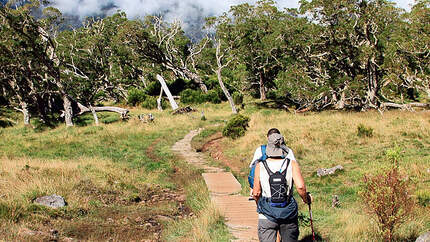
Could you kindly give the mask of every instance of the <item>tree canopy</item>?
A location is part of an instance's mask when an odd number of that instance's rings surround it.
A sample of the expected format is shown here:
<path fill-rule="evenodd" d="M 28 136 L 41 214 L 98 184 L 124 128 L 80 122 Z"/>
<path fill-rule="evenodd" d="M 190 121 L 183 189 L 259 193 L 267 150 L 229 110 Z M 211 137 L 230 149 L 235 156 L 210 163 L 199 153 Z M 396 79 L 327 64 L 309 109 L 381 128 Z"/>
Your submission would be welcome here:
<path fill-rule="evenodd" d="M 248 94 L 262 100 L 270 99 L 287 106 L 293 106 L 300 110 L 353 109 L 360 110 L 399 107 L 413 103 L 425 107 L 430 97 L 430 8 L 430 0 L 418 0 L 409 13 L 397 8 L 389 0 L 335 0 L 331 1 L 315 0 L 302 0 L 298 9 L 278 9 L 273 0 L 260 0 L 255 5 L 245 4 L 236 5 L 220 16 L 207 18 L 207 36 L 199 42 L 192 41 L 183 30 L 180 21 L 167 22 L 160 16 L 148 16 L 144 19 L 128 19 L 124 12 L 119 12 L 102 19 L 87 19 L 81 28 L 59 31 L 62 21 L 62 13 L 53 8 L 44 8 L 41 17 L 33 18 L 32 11 L 41 7 L 38 0 L 19 6 L 3 5 L 0 9 L 0 93 L 3 103 L 23 112 L 27 124 L 31 116 L 36 116 L 45 122 L 62 117 L 70 124 L 73 117 L 80 113 L 78 109 L 83 106 L 93 106 L 105 101 L 119 103 L 127 100 L 130 90 L 141 90 L 145 95 L 156 96 L 161 91 L 161 85 L 155 77 L 161 75 L 166 77 L 168 85 L 175 95 L 186 89 L 195 89 L 205 95 L 216 95 L 232 104 L 232 111 L 236 112 L 230 92 Z"/>

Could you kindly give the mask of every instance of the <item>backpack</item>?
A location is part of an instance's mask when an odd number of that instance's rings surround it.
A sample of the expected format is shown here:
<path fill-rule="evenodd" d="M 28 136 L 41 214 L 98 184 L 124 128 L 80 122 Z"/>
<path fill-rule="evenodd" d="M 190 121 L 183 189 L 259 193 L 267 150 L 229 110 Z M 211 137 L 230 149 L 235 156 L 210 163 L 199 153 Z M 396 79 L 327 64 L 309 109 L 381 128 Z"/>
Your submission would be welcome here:
<path fill-rule="evenodd" d="M 279 171 L 272 172 L 268 166 L 266 160 L 262 161 L 263 164 L 269 176 L 270 191 L 271 191 L 270 205 L 273 207 L 277 207 L 281 208 L 286 206 L 290 200 L 291 192 L 287 183 L 286 176 L 287 170 L 290 163 L 290 159 L 285 158 L 283 162 Z M 281 172 L 282 167 L 287 159 L 287 164 L 285 170 Z"/>
<path fill-rule="evenodd" d="M 251 168 L 250 172 L 248 176 L 248 183 L 249 181 L 250 188 L 253 188 L 254 184 L 255 168 L 257 164 L 261 161 L 265 161 L 267 159 L 266 150 L 266 145 L 261 145 L 261 150 L 262 156 L 255 162 L 254 163 Z"/>

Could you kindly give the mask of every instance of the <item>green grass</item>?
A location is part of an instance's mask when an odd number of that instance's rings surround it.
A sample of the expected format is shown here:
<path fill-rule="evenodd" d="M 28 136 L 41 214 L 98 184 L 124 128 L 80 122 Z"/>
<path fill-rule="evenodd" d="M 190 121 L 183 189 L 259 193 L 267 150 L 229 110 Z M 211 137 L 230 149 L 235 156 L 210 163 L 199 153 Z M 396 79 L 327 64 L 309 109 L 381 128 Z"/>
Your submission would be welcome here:
<path fill-rule="evenodd" d="M 200 120 L 188 115 L 179 115 L 173 116 L 168 112 L 152 112 L 156 118 L 154 124 L 145 124 L 133 118 L 127 122 L 118 121 L 117 116 L 108 113 L 99 115 L 102 126 L 92 126 L 92 117 L 87 115 L 75 120 L 76 127 L 68 128 L 61 125 L 55 128 L 34 129 L 20 125 L 0 130 L 0 180 L 7 182 L 0 185 L 0 190 L 12 186 L 4 196 L 0 197 L 0 222 L 8 227 L 9 234 L 0 229 L 0 240 L 25 240 L 29 238 L 18 232 L 24 228 L 39 231 L 48 231 L 53 226 L 59 231 L 60 235 L 82 240 L 128 240 L 159 239 L 159 231 L 154 230 L 161 222 L 153 219 L 158 215 L 173 216 L 181 213 L 181 204 L 166 198 L 151 203 L 152 196 L 161 196 L 165 190 L 178 195 L 189 183 L 200 182 L 199 190 L 203 190 L 202 179 L 198 171 L 192 169 L 171 151 L 170 147 L 190 130 L 202 125 Z M 68 203 L 67 207 L 57 210 L 49 209 L 33 204 L 32 200 L 37 197 L 54 193 L 63 196 Z M 219 215 L 207 228 L 213 238 L 229 236 Z M 196 215 L 202 209 L 209 206 L 208 194 L 204 193 L 204 204 L 198 207 L 190 194 L 184 206 L 185 211 L 193 211 Z M 154 224 L 150 229 L 143 227 L 149 222 Z M 163 231 L 170 225 L 159 225 Z M 132 110 L 132 118 L 135 112 L 143 112 L 139 110 Z M 192 182 L 188 177 L 196 178 Z M 209 122 L 213 116 L 209 115 Z M 147 201 L 143 205 L 140 201 Z M 192 237 L 188 234 L 180 235 Z M 180 129 L 176 126 L 182 124 Z"/>
<path fill-rule="evenodd" d="M 155 216 L 178 213 L 178 208 L 165 203 L 142 205 L 133 201 L 150 199 L 160 189 L 168 189 L 173 192 L 187 195 L 185 207 L 196 215 L 164 224 L 160 240 L 171 241 L 229 241 L 231 237 L 220 215 L 209 202 L 209 196 L 198 170 L 192 168 L 170 151 L 170 147 L 190 130 L 200 127 L 207 127 L 193 142 L 193 147 L 198 148 L 203 146 L 213 134 L 220 131 L 231 116 L 228 105 L 224 103 L 220 105 L 208 104 L 197 105 L 198 112 L 173 116 L 168 112 L 151 111 L 156 118 L 154 124 L 145 124 L 133 118 L 127 122 L 115 121 L 116 114 L 99 115 L 99 119 L 108 120 L 100 126 L 94 126 L 91 115 L 83 116 L 72 129 L 62 126 L 40 130 L 19 126 L 0 129 L 0 179 L 9 183 L 0 183 L 0 189 L 4 189 L 6 196 L 0 198 L 0 240 L 22 240 L 18 233 L 21 228 L 38 230 L 48 229 L 47 221 L 61 229 L 61 235 L 86 240 L 107 239 L 109 235 L 114 239 L 136 239 L 137 234 L 143 238 L 154 239 L 154 231 L 145 231 L 134 221 L 140 217 L 145 223 Z M 383 116 L 376 112 L 357 113 L 349 112 L 331 112 L 295 114 L 268 108 L 247 102 L 241 113 L 252 118 L 245 136 L 235 140 L 223 139 L 221 143 L 224 155 L 240 170 L 233 173 L 242 185 L 244 197 L 249 195 L 247 178 L 249 162 L 256 147 L 266 142 L 265 134 L 269 128 L 276 127 L 280 129 L 300 164 L 308 189 L 314 196 L 315 200 L 313 205 L 314 225 L 319 235 L 328 241 L 374 241 L 379 239 L 374 217 L 368 214 L 360 194 L 363 188 L 363 176 L 388 166 L 387 151 L 396 147 L 400 149 L 400 171 L 408 177 L 411 184 L 411 198 L 416 202 L 415 213 L 395 232 L 396 239 L 400 241 L 411 241 L 430 227 L 430 219 L 425 215 L 430 213 L 428 188 L 430 184 L 428 172 L 430 161 L 430 113 L 385 112 Z M 38 196 L 55 193 L 66 196 L 69 201 L 69 207 L 54 212 L 31 204 L 31 200 Z M 310 234 L 307 208 L 295 194 L 300 207 L 301 221 L 301 238 Z M 345 169 L 332 177 L 316 177 L 317 168 L 328 168 L 341 164 Z M 358 125 L 373 130 L 371 135 L 358 136 Z M 340 207 L 331 208 L 331 199 L 334 194 L 339 195 Z M 132 117 L 147 110 L 133 109 Z M 208 159 L 211 165 L 224 166 L 218 161 Z M 201 122 L 200 113 L 203 109 L 207 120 Z M 14 189 L 5 189 L 8 184 Z"/>

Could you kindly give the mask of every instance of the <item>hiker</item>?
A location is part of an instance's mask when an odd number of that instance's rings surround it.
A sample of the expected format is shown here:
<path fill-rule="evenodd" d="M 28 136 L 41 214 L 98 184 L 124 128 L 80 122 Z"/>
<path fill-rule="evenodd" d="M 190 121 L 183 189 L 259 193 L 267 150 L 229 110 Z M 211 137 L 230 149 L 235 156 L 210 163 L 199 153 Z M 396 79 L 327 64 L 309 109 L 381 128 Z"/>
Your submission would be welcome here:
<path fill-rule="evenodd" d="M 262 146 L 257 147 L 254 153 L 253 158 L 249 166 L 251 169 L 255 169 L 255 167 L 256 163 L 262 159 L 266 159 L 265 153 L 266 145 L 262 145 Z M 252 185 L 250 184 L 250 196 L 249 200 L 254 200 L 253 195 L 252 196 L 253 188 L 251 187 L 253 186 L 254 174 L 247 179 L 251 179 L 253 180 L 249 182 L 251 183 L 252 181 Z M 280 134 L 280 131 L 276 128 L 272 128 L 268 130 L 267 137 L 272 134 L 275 133 Z M 285 143 L 283 139 L 282 145 L 285 145 Z M 263 155 L 264 153 L 264 157 Z"/>
<path fill-rule="evenodd" d="M 258 224 L 258 236 L 260 241 L 265 242 L 271 242 L 276 241 L 277 231 L 279 233 L 283 242 L 292 241 L 297 241 L 299 236 L 298 219 L 298 206 L 293 196 L 293 182 L 304 203 L 309 204 L 312 202 L 312 197 L 307 193 L 303 177 L 301 173 L 299 165 L 295 158 L 292 150 L 285 146 L 283 138 L 278 129 L 270 129 L 268 133 L 268 143 L 265 149 L 267 159 L 258 162 L 255 168 L 254 185 L 252 194 L 257 203 L 257 211 L 259 215 Z"/>

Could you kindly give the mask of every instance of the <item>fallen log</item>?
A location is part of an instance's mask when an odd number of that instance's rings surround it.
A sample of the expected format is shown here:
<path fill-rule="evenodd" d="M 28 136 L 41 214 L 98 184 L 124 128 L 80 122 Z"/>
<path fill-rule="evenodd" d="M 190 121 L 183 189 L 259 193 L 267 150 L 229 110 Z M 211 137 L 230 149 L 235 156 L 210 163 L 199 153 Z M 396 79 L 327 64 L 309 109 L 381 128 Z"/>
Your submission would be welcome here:
<path fill-rule="evenodd" d="M 388 103 L 383 103 L 382 102 L 381 107 L 386 108 L 395 108 L 405 110 L 412 111 L 415 109 L 413 109 L 414 107 L 423 108 L 429 109 L 430 108 L 430 104 L 424 103 L 415 103 L 401 104 L 386 102 Z"/>
<path fill-rule="evenodd" d="M 187 113 L 191 112 L 195 112 L 196 110 L 189 106 L 182 108 L 176 110 L 172 113 L 173 115 Z"/>
<path fill-rule="evenodd" d="M 128 114 L 129 110 L 127 109 L 122 108 L 118 107 L 104 106 L 102 107 L 92 107 L 92 109 L 96 112 L 115 112 L 120 114 L 122 120 L 127 119 L 129 118 Z M 77 103 L 78 107 L 80 110 L 81 111 L 74 116 L 76 116 L 81 115 L 88 112 L 92 112 L 93 111 L 89 108 L 85 106 L 80 103 Z"/>

